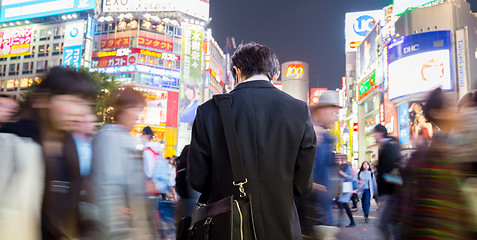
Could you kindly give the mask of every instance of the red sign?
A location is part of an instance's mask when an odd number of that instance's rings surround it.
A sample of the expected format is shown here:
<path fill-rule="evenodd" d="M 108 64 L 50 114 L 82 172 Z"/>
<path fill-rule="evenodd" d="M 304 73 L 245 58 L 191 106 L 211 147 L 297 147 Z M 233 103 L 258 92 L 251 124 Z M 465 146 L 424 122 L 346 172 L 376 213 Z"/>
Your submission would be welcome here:
<path fill-rule="evenodd" d="M 319 102 L 319 98 L 323 93 L 327 91 L 327 88 L 311 88 L 310 99 L 310 104 L 318 104 Z"/>
<path fill-rule="evenodd" d="M 385 125 L 386 124 L 385 122 L 384 103 L 381 103 L 379 107 L 379 116 L 381 125 Z"/>
<path fill-rule="evenodd" d="M 98 66 L 96 67 L 101 68 L 106 67 L 125 66 L 131 64 L 135 64 L 136 62 L 136 57 L 133 55 L 128 55 L 130 56 L 110 57 L 105 57 L 99 58 Z"/>
<path fill-rule="evenodd" d="M 177 127 L 178 119 L 178 107 L 179 97 L 179 93 L 177 92 L 168 91 L 167 111 L 166 126 L 169 127 Z"/>
<path fill-rule="evenodd" d="M 130 38 L 128 37 L 124 38 L 112 39 L 102 40 L 100 43 L 100 49 L 115 48 L 129 47 L 130 45 Z"/>
<path fill-rule="evenodd" d="M 173 50 L 173 44 L 169 42 L 142 37 L 138 37 L 138 46 L 148 47 L 158 49 L 172 52 Z"/>
<path fill-rule="evenodd" d="M 353 130 L 354 132 L 358 132 L 358 123 L 353 123 Z"/>

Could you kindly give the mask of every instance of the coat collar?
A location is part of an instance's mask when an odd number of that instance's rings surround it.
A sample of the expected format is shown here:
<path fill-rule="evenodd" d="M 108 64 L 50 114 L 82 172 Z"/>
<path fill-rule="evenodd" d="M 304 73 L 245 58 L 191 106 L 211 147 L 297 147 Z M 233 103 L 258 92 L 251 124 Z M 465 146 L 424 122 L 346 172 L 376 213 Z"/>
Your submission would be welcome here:
<path fill-rule="evenodd" d="M 270 81 L 266 81 L 260 80 L 259 81 L 255 81 L 243 82 L 237 85 L 232 92 L 242 89 L 247 88 L 275 88 L 275 87 Z"/>

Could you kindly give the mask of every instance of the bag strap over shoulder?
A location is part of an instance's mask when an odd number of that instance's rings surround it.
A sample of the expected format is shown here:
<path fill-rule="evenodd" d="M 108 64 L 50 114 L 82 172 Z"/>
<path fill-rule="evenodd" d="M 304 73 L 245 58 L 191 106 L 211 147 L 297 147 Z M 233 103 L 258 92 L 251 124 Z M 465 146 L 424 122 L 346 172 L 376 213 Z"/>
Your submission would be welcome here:
<path fill-rule="evenodd" d="M 233 175 L 233 184 L 239 188 L 241 198 L 246 196 L 246 194 L 243 186 L 247 183 L 247 179 L 245 175 L 244 167 L 240 150 L 239 145 L 238 139 L 235 127 L 231 109 L 232 100 L 229 94 L 220 94 L 213 96 L 214 100 L 218 107 L 220 113 L 225 135 L 227 145 L 231 164 Z"/>

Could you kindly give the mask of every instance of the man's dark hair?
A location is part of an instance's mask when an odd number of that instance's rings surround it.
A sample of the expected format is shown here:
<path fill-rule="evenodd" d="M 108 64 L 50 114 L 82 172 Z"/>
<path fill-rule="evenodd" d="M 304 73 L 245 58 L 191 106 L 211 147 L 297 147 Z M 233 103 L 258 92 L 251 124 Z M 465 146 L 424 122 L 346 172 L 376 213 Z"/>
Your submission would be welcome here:
<path fill-rule="evenodd" d="M 154 133 L 151 128 L 150 126 L 147 126 L 143 128 L 142 134 L 145 135 L 154 135 Z"/>
<path fill-rule="evenodd" d="M 254 75 L 261 74 L 268 76 L 269 80 L 272 80 L 274 75 L 279 72 L 279 62 L 273 50 L 263 45 L 257 43 L 251 42 L 253 43 L 240 44 L 232 56 L 231 61 L 231 70 L 233 74 L 234 79 L 237 79 L 237 74 L 233 68 L 234 66 L 241 70 L 243 75 L 248 78 Z"/>
<path fill-rule="evenodd" d="M 433 110 L 441 110 L 445 108 L 445 99 L 444 94 L 441 88 L 436 88 L 431 92 L 427 98 L 424 106 L 423 107 L 423 113 L 425 117 L 427 120 L 436 124 L 435 119 L 431 116 L 430 112 Z"/>
<path fill-rule="evenodd" d="M 377 133 L 382 133 L 385 138 L 388 136 L 388 132 L 385 126 L 381 125 L 382 124 L 377 124 L 374 129 L 373 131 Z"/>
<path fill-rule="evenodd" d="M 74 95 L 82 97 L 87 99 L 92 97 L 96 94 L 96 89 L 95 85 L 91 79 L 85 74 L 83 74 L 71 68 L 57 67 L 53 67 L 49 72 L 44 78 L 38 86 L 34 88 L 33 93 L 42 93 L 54 95 Z"/>

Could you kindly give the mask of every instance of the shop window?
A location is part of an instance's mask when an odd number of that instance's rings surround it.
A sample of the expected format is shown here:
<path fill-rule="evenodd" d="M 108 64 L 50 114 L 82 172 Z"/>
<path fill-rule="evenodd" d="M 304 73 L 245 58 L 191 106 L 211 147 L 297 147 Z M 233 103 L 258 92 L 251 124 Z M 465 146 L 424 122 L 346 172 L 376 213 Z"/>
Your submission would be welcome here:
<path fill-rule="evenodd" d="M 59 55 L 63 53 L 63 44 L 61 43 L 55 43 L 53 44 L 52 55 L 54 56 Z"/>
<path fill-rule="evenodd" d="M 33 72 L 33 62 L 25 62 L 24 64 L 23 62 L 22 74 L 32 74 Z"/>
<path fill-rule="evenodd" d="M 50 39 L 49 35 L 50 35 L 49 29 L 42 29 L 44 30 L 40 30 L 40 37 L 39 35 L 40 39 L 38 40 L 43 41 L 48 40 Z"/>
<path fill-rule="evenodd" d="M 2 64 L 1 66 L 0 64 L 0 76 L 5 76 L 6 74 L 6 69 L 7 65 L 6 64 Z"/>
<path fill-rule="evenodd" d="M 6 85 L 6 89 L 7 91 L 11 91 L 15 90 L 15 82 L 19 82 L 18 81 L 17 79 L 10 79 L 8 80 L 7 81 Z"/>
<path fill-rule="evenodd" d="M 146 63 L 147 62 L 146 57 L 147 56 L 141 55 L 139 59 L 139 62 L 142 63 Z"/>
<path fill-rule="evenodd" d="M 38 57 L 48 56 L 48 52 L 50 51 L 50 47 L 49 44 L 45 44 L 43 45 L 39 45 L 38 50 Z"/>
<path fill-rule="evenodd" d="M 177 53 L 181 53 L 182 49 L 181 50 L 181 45 L 179 44 L 173 44 L 173 51 Z"/>
<path fill-rule="evenodd" d="M 63 26 L 58 26 L 60 27 L 55 27 L 54 30 L 54 39 L 58 39 L 62 38 L 63 34 Z"/>
<path fill-rule="evenodd" d="M 174 36 L 174 27 L 172 26 L 167 26 L 167 35 L 170 36 Z"/>
<path fill-rule="evenodd" d="M 182 29 L 178 27 L 176 27 L 175 30 L 175 36 L 179 38 L 183 37 L 182 36 Z"/>
<path fill-rule="evenodd" d="M 55 59 L 57 60 L 52 60 L 52 66 L 51 67 L 61 66 L 61 60 L 63 59 Z"/>
<path fill-rule="evenodd" d="M 11 76 L 18 75 L 19 73 L 19 64 L 17 63 L 13 63 L 15 64 L 10 64 L 9 67 L 9 74 L 7 75 Z"/>
<path fill-rule="evenodd" d="M 20 81 L 20 89 L 26 89 L 33 84 L 33 79 L 31 78 L 22 78 Z"/>
<path fill-rule="evenodd" d="M 0 58 L 0 61 L 6 61 L 8 59 L 6 58 Z"/>
<path fill-rule="evenodd" d="M 47 69 L 48 61 L 46 60 L 42 60 L 44 61 L 37 61 L 36 69 L 36 73 L 42 73 L 47 71 Z"/>
<path fill-rule="evenodd" d="M 181 67 L 181 61 L 175 61 L 175 69 L 180 69 Z"/>
<path fill-rule="evenodd" d="M 174 67 L 174 62 L 169 60 L 164 60 L 164 67 L 166 68 L 173 69 Z"/>
<path fill-rule="evenodd" d="M 14 57 L 10 57 L 10 60 L 16 60 L 20 59 L 20 56 L 16 56 Z"/>

